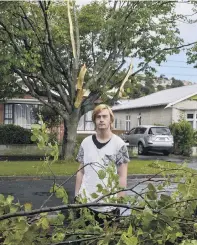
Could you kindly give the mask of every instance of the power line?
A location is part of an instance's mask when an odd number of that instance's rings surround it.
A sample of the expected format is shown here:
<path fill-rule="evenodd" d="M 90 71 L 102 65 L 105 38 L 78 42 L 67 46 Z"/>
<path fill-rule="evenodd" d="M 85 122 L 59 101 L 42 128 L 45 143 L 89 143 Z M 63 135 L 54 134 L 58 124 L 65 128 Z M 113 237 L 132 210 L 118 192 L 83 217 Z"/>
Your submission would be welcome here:
<path fill-rule="evenodd" d="M 170 66 L 166 65 L 168 66 L 164 65 L 155 65 L 153 66 L 162 67 L 174 68 L 178 68 L 191 69 L 196 69 L 197 71 L 197 68 L 184 66 L 172 66 L 168 65 Z"/>
<path fill-rule="evenodd" d="M 195 77 L 197 78 L 197 73 L 196 75 L 188 74 L 177 74 L 167 73 L 163 74 L 165 75 L 169 75 L 178 76 L 182 76 Z"/>
<path fill-rule="evenodd" d="M 169 60 L 166 61 L 169 62 L 167 61 L 174 62 L 177 63 L 175 62 L 180 63 L 188 63 L 185 61 L 181 61 L 173 60 L 169 59 Z"/>
<path fill-rule="evenodd" d="M 164 75 L 178 76 L 182 76 L 195 77 L 197 78 L 197 73 L 196 75 L 188 74 L 176 74 L 170 73 L 166 73 L 162 75 Z M 146 74 L 136 74 L 135 77 L 136 75 L 139 76 L 143 76 Z"/>

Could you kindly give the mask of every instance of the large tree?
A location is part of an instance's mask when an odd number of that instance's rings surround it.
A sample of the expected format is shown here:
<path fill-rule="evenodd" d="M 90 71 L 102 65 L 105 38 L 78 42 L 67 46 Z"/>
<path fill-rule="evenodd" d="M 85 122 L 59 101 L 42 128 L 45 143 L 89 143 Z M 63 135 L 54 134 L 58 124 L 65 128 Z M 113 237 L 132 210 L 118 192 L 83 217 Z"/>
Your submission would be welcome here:
<path fill-rule="evenodd" d="M 76 137 L 76 132 L 79 119 L 82 115 L 93 108 L 96 100 L 100 97 L 109 104 L 106 92 L 113 88 L 119 88 L 114 96 L 114 100 L 118 95 L 129 75 L 134 76 L 141 71 L 150 72 L 153 68 L 148 64 L 153 60 L 158 64 L 165 60 L 166 55 L 179 52 L 179 48 L 183 46 L 183 41 L 179 37 L 179 31 L 176 25 L 176 19 L 181 18 L 175 14 L 175 2 L 135 1 L 96 1 L 82 7 L 77 7 L 74 1 L 70 2 L 41 1 L 35 2 L 18 1 L 14 2 L 0 2 L 0 61 L 4 62 L 0 68 L 17 77 L 24 83 L 14 82 L 27 92 L 58 113 L 64 121 L 64 137 L 62 151 L 62 156 L 67 157 L 72 156 Z M 133 71 L 130 66 L 131 59 L 137 57 L 142 61 Z M 116 76 L 123 67 L 128 67 L 127 77 Z M 86 64 L 87 70 L 85 80 L 83 79 L 86 69 L 82 64 Z M 83 96 L 84 91 L 90 91 L 87 97 Z"/>

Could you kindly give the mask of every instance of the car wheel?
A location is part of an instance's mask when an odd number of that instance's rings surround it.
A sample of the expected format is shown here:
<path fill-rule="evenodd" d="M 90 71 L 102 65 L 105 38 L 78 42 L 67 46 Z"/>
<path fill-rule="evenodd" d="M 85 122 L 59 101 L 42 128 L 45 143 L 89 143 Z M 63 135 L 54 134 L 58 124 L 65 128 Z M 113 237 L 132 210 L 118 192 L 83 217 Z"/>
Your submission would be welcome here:
<path fill-rule="evenodd" d="M 140 142 L 138 145 L 138 155 L 143 155 L 145 153 L 145 149 L 142 143 Z"/>
<path fill-rule="evenodd" d="M 166 157 L 167 156 L 171 153 L 168 151 L 163 151 L 163 153 Z"/>

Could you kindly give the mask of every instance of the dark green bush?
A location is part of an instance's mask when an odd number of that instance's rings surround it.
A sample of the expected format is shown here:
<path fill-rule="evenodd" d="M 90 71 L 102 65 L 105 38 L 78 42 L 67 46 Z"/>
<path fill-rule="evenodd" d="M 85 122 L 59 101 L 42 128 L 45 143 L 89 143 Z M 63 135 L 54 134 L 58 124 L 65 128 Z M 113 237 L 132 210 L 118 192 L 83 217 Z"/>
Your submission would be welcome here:
<path fill-rule="evenodd" d="M 194 136 L 195 134 L 193 129 L 190 123 L 187 121 L 183 119 L 182 118 L 179 122 L 171 124 L 170 126 L 171 132 L 174 138 L 174 153 L 186 156 L 190 156 L 192 152 L 192 146 L 194 146 Z"/>
<path fill-rule="evenodd" d="M 31 130 L 23 128 L 23 127 L 18 126 L 10 124 L 6 124 L 8 125 L 0 125 L 0 143 L 1 145 L 14 144 L 31 144 L 33 143 L 31 140 L 31 134 L 32 136 Z"/>

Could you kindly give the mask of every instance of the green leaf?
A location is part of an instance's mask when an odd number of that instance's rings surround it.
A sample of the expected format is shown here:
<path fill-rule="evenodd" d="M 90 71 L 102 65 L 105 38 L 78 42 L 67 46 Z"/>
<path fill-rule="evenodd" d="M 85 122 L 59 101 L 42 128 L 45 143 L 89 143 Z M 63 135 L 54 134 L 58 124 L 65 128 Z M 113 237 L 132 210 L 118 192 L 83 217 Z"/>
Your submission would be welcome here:
<path fill-rule="evenodd" d="M 130 225 L 127 233 L 129 237 L 131 237 L 133 232 L 133 229 L 131 225 Z"/>
<path fill-rule="evenodd" d="M 149 183 L 147 187 L 150 191 L 156 192 L 156 189 L 152 183 Z"/>
<path fill-rule="evenodd" d="M 5 202 L 5 198 L 4 195 L 0 194 L 0 202 Z"/>
<path fill-rule="evenodd" d="M 103 170 L 99 170 L 98 173 L 99 180 L 100 178 L 101 180 L 105 178 L 106 176 L 106 172 Z"/>
<path fill-rule="evenodd" d="M 183 237 L 183 233 L 181 232 L 177 232 L 176 235 L 176 237 Z"/>
<path fill-rule="evenodd" d="M 97 184 L 97 190 L 100 194 L 102 192 L 103 188 L 104 187 L 100 184 Z"/>
<path fill-rule="evenodd" d="M 175 216 L 176 216 L 177 210 L 174 208 L 169 208 L 161 210 L 161 214 L 165 215 L 171 218 Z"/>
<path fill-rule="evenodd" d="M 151 200 L 156 200 L 157 199 L 157 195 L 155 191 L 148 191 L 147 194 L 147 198 Z"/>
<path fill-rule="evenodd" d="M 49 227 L 49 220 L 45 217 L 41 219 L 41 225 L 44 230 L 48 229 Z"/>
<path fill-rule="evenodd" d="M 31 136 L 31 141 L 33 141 L 33 142 L 37 140 L 37 137 L 34 135 Z"/>
<path fill-rule="evenodd" d="M 7 199 L 6 197 L 6 202 L 9 204 L 11 204 L 14 199 L 14 197 L 10 195 L 8 195 Z"/>
<path fill-rule="evenodd" d="M 32 210 L 32 204 L 30 203 L 25 203 L 24 206 L 25 211 L 27 212 Z"/>
<path fill-rule="evenodd" d="M 32 124 L 31 128 L 34 130 L 37 130 L 35 129 L 39 130 L 41 127 L 41 125 L 37 124 Z"/>
<path fill-rule="evenodd" d="M 52 237 L 52 241 L 55 242 L 62 242 L 64 240 L 65 234 L 66 233 L 60 232 L 56 232 Z"/>
<path fill-rule="evenodd" d="M 10 207 L 10 213 L 14 213 L 18 211 L 19 207 L 18 205 L 14 204 L 13 203 Z"/>
<path fill-rule="evenodd" d="M 98 194 L 94 193 L 93 194 L 92 192 L 91 197 L 95 199 L 98 198 Z"/>

